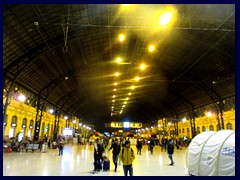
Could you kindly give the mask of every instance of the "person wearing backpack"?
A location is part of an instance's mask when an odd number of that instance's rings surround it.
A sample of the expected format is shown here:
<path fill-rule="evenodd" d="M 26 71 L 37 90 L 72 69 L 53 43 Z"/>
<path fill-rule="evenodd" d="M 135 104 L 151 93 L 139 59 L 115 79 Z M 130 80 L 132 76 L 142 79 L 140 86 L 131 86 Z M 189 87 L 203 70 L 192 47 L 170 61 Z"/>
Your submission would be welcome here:
<path fill-rule="evenodd" d="M 133 176 L 133 169 L 132 164 L 135 158 L 135 155 L 133 150 L 130 146 L 130 141 L 127 140 L 125 143 L 125 147 L 122 148 L 119 154 L 119 158 L 122 162 L 123 163 L 123 167 L 124 175 L 126 176 L 128 175 L 128 171 L 130 176 Z"/>

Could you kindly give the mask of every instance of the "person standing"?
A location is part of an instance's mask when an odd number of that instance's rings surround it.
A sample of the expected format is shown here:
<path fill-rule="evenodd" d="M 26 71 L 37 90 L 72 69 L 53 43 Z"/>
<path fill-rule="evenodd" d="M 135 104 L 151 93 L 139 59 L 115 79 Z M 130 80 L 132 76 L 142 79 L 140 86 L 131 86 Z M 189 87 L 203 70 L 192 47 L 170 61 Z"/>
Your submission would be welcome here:
<path fill-rule="evenodd" d="M 124 175 L 127 176 L 129 171 L 129 175 L 132 176 L 133 176 L 133 169 L 132 164 L 135 158 L 135 155 L 133 150 L 130 146 L 130 141 L 125 141 L 125 147 L 122 148 L 119 154 L 119 159 L 122 161 L 123 165 Z"/>
<path fill-rule="evenodd" d="M 62 156 L 63 154 L 64 141 L 63 137 L 60 137 L 59 141 L 58 142 L 59 156 Z"/>
<path fill-rule="evenodd" d="M 151 154 L 153 154 L 153 150 L 155 143 L 153 137 L 151 137 L 149 145 L 149 148 L 151 152 Z"/>
<path fill-rule="evenodd" d="M 120 140 L 119 142 L 117 138 L 116 137 L 110 148 L 109 147 L 109 152 L 112 148 L 113 150 L 112 149 L 113 157 L 113 162 L 115 166 L 115 171 L 114 169 L 115 173 L 117 171 L 117 167 L 118 157 L 121 149 L 120 144 Z"/>
<path fill-rule="evenodd" d="M 142 144 L 140 140 L 141 139 L 137 139 L 137 146 L 136 144 L 137 150 L 137 154 L 140 154 L 141 155 Z"/>
<path fill-rule="evenodd" d="M 173 158 L 174 148 L 174 143 L 172 138 L 170 138 L 168 143 L 167 146 L 167 150 L 168 156 L 171 162 L 169 165 L 173 166 L 174 164 Z"/>
<path fill-rule="evenodd" d="M 102 169 L 102 165 L 103 159 L 102 155 L 104 151 L 104 147 L 102 142 L 100 141 L 102 140 L 96 139 L 96 142 L 94 144 L 94 174 L 97 171 L 101 171 Z"/>

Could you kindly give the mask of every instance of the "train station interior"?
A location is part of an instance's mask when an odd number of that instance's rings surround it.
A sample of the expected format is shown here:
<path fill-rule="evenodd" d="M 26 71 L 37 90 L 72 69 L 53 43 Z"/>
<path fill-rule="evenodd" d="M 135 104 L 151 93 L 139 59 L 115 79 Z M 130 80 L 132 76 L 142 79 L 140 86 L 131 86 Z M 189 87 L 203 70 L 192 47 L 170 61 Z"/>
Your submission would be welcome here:
<path fill-rule="evenodd" d="M 133 176 L 190 176 L 187 164 L 186 152 L 193 139 L 202 133 L 226 131 L 232 135 L 236 129 L 235 118 L 236 83 L 235 36 L 235 4 L 229 4 L 3 4 L 3 125 L 3 176 L 124 176 L 123 165 L 119 164 L 117 172 L 113 171 L 112 152 L 105 149 L 110 161 L 110 170 L 93 173 L 94 151 L 94 144 L 99 138 L 103 141 L 129 139 L 136 157 L 133 163 Z M 173 139 L 176 144 L 173 156 L 175 162 L 174 166 L 169 166 L 170 161 L 167 152 L 162 150 L 162 143 L 164 138 Z M 229 149 L 220 152 L 235 161 L 235 141 L 229 139 Z M 58 148 L 53 148 L 63 136 L 66 142 L 63 149 L 63 155 L 59 156 Z M 143 144 L 142 155 L 137 154 L 136 142 L 139 138 Z M 154 138 L 155 144 L 153 154 L 149 151 L 149 141 Z M 225 175 L 235 175 L 235 171 Z M 207 156 L 211 159 L 216 156 Z M 108 144 L 106 149 L 112 145 Z"/>

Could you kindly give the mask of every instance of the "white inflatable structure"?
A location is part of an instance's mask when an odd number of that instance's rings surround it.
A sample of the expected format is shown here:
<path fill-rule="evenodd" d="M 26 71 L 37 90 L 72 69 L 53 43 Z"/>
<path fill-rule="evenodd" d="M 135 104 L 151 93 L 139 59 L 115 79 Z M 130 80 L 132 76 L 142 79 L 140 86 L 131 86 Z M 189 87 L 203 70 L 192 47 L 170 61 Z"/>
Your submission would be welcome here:
<path fill-rule="evenodd" d="M 207 131 L 199 134 L 193 138 L 187 149 L 186 154 L 186 166 L 190 175 L 197 176 L 235 176 L 235 131 L 229 130 L 221 130 L 216 132 L 212 131 Z"/>

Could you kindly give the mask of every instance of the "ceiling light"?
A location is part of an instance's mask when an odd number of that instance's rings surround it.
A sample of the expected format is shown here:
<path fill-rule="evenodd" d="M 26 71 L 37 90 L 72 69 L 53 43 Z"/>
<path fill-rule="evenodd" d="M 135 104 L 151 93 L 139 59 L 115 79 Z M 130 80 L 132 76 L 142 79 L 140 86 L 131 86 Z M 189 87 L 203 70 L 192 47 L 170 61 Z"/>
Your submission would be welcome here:
<path fill-rule="evenodd" d="M 117 96 L 113 95 L 113 99 L 114 98 Z"/>
<path fill-rule="evenodd" d="M 130 97 L 132 93 L 130 92 L 128 94 Z"/>
<path fill-rule="evenodd" d="M 122 60 L 119 56 L 116 61 L 118 62 L 116 63 L 120 63 Z"/>
<path fill-rule="evenodd" d="M 135 88 L 135 86 L 131 86 L 131 89 L 134 90 Z"/>
<path fill-rule="evenodd" d="M 149 45 L 149 49 L 148 47 L 149 52 L 153 52 L 155 48 L 155 46 L 153 45 Z"/>
<path fill-rule="evenodd" d="M 139 77 L 135 77 L 135 81 L 139 81 Z"/>
<path fill-rule="evenodd" d="M 141 70 L 144 70 L 146 68 L 145 64 L 141 64 L 140 67 Z"/>
<path fill-rule="evenodd" d="M 116 82 L 113 84 L 116 86 L 119 84 Z"/>
<path fill-rule="evenodd" d="M 112 90 L 114 91 L 118 90 L 116 89 Z"/>
<path fill-rule="evenodd" d="M 122 42 L 125 40 L 125 35 L 124 34 L 120 34 L 119 37 L 119 41 Z"/>
<path fill-rule="evenodd" d="M 165 13 L 160 17 L 159 24 L 161 26 L 163 26 L 169 23 L 172 17 L 172 13 L 171 12 L 167 12 Z"/>
<path fill-rule="evenodd" d="M 117 76 L 118 78 L 119 74 L 118 71 L 117 73 L 116 71 L 115 76 Z"/>

